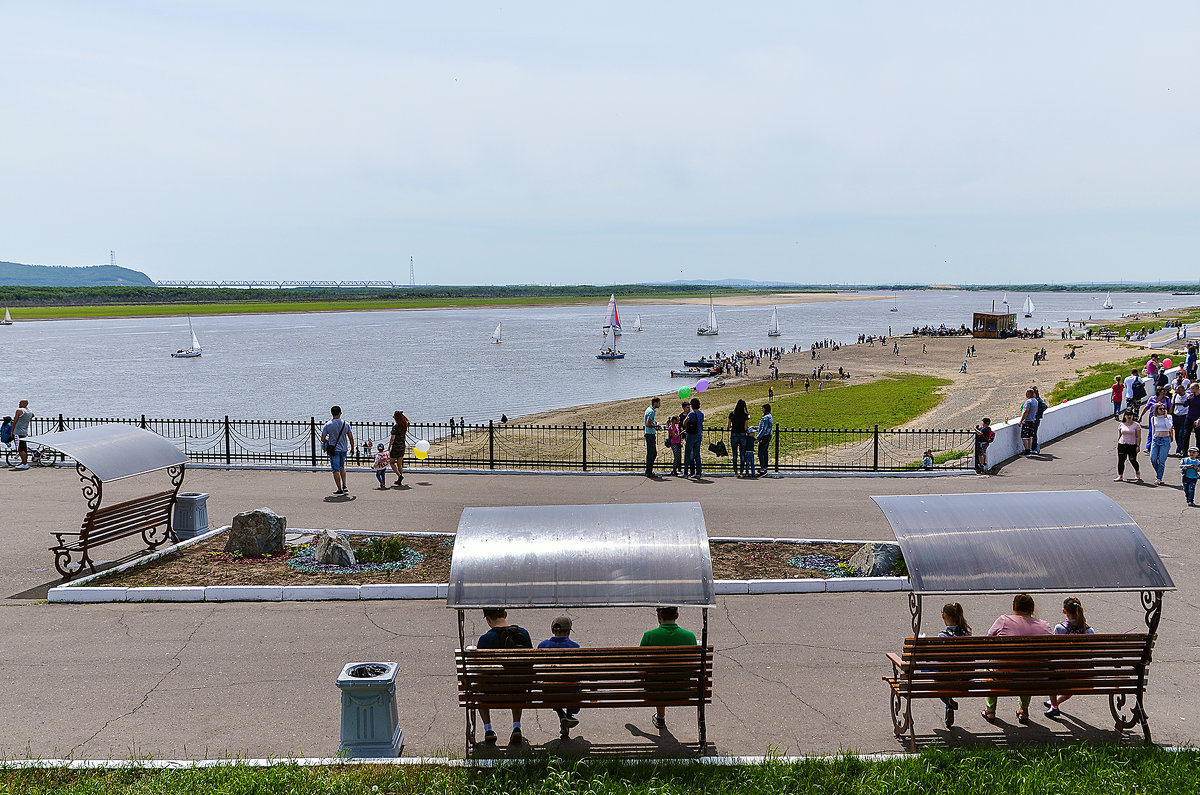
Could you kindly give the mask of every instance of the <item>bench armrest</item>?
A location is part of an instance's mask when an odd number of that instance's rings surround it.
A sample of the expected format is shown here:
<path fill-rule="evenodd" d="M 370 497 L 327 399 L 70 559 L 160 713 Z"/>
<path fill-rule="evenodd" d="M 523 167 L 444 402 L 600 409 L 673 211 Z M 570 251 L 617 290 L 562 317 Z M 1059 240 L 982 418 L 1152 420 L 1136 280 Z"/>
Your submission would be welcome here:
<path fill-rule="evenodd" d="M 898 678 L 901 669 L 903 666 L 903 661 L 898 655 L 888 652 L 886 656 L 893 666 L 893 676 Z"/>

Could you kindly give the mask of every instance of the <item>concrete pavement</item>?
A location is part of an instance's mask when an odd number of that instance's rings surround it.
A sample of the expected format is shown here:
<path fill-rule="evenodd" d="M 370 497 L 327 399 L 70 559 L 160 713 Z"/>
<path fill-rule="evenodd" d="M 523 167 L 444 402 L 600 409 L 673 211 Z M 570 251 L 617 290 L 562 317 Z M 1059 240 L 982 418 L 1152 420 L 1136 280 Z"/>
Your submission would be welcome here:
<path fill-rule="evenodd" d="M 384 659 L 401 663 L 398 691 L 407 755 L 462 754 L 463 713 L 457 706 L 452 654 L 457 642 L 454 613 L 439 602 L 47 605 L 36 600 L 56 579 L 49 551 L 49 530 L 77 527 L 84 510 L 73 470 L 0 471 L 1 533 L 7 552 L 0 561 L 0 676 L 0 714 L 5 716 L 0 753 L 8 757 L 72 755 L 85 758 L 331 755 L 338 745 L 339 694 L 333 682 L 344 661 Z M 370 474 L 352 475 L 353 501 L 332 500 L 329 474 L 191 470 L 184 489 L 210 492 L 210 520 L 224 525 L 236 511 L 267 505 L 288 517 L 290 526 L 453 531 L 464 506 L 700 500 L 711 535 L 890 540 L 890 527 L 868 495 L 887 494 L 1100 488 L 1136 518 L 1162 556 L 1180 591 L 1168 594 L 1146 702 L 1156 742 L 1195 744 L 1200 720 L 1200 691 L 1193 683 L 1197 644 L 1195 535 L 1200 509 L 1186 509 L 1180 490 L 1113 482 L 1115 430 L 1106 423 L 1046 446 L 1043 458 L 1010 462 L 997 477 L 919 478 L 793 478 L 773 480 L 650 481 L 638 476 L 460 475 L 410 474 L 408 491 L 372 491 Z M 710 636 L 717 650 L 714 703 L 708 713 L 709 737 L 719 753 L 893 751 L 901 748 L 891 731 L 883 674 L 890 670 L 882 654 L 898 649 L 909 622 L 904 593 L 724 596 L 710 613 Z M 1036 716 L 1028 729 L 1015 725 L 1013 700 L 1002 700 L 998 726 L 983 723 L 976 705 L 964 704 L 955 730 L 942 729 L 940 704 L 914 704 L 919 739 L 955 744 L 1113 737 L 1106 700 L 1076 698 L 1060 723 Z M 696 738 L 695 713 L 676 708 L 665 740 L 650 725 L 650 711 L 585 711 L 572 753 L 671 753 Z M 654 620 L 647 609 L 573 610 L 576 638 L 586 645 L 632 643 Z M 1126 631 L 1144 626 L 1136 594 L 1083 595 L 1089 621 L 1100 631 Z M 1009 597 L 963 599 L 969 621 L 981 632 L 1008 606 Z M 558 725 L 553 713 L 526 716 L 525 738 L 536 747 L 555 746 Z M 546 635 L 555 610 L 513 614 L 537 638 Z M 1061 596 L 1038 596 L 1040 616 L 1057 621 Z M 928 605 L 925 631 L 937 631 L 937 605 Z M 692 610 L 680 622 L 696 629 L 700 612 Z M 471 615 L 467 632 L 483 632 L 481 617 Z M 509 723 L 506 716 L 497 722 L 503 740 Z M 1167 479 L 1179 483 L 1174 458 Z"/>

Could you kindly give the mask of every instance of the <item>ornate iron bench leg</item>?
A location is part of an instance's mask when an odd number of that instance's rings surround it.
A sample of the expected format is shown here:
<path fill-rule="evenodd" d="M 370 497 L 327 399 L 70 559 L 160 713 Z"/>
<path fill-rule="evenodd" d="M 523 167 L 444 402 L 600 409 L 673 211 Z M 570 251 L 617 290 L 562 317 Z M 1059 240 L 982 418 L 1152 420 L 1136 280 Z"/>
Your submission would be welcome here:
<path fill-rule="evenodd" d="M 699 753 L 702 757 L 706 752 L 706 727 L 705 708 L 702 702 L 698 707 L 698 722 L 699 744 Z"/>
<path fill-rule="evenodd" d="M 906 732 L 910 732 L 910 750 L 915 751 L 915 733 L 911 713 L 911 699 L 904 699 L 896 689 L 892 688 L 890 694 L 891 712 L 894 728 L 894 733 L 898 738 L 903 737 Z"/>
<path fill-rule="evenodd" d="M 1152 742 L 1151 735 L 1148 725 L 1148 721 L 1142 700 L 1141 693 L 1136 698 L 1136 703 L 1134 709 L 1142 728 L 1145 743 L 1149 744 Z"/>

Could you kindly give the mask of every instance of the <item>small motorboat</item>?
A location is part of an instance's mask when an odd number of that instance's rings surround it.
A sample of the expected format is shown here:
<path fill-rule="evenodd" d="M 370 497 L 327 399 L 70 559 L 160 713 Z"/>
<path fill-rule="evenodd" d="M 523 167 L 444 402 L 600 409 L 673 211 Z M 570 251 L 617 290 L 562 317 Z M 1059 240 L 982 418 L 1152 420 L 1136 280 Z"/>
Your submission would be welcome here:
<path fill-rule="evenodd" d="M 682 363 L 685 367 L 700 368 L 712 368 L 717 364 L 716 360 L 702 359 L 690 361 L 686 360 Z"/>
<path fill-rule="evenodd" d="M 600 360 L 611 360 L 624 359 L 626 354 L 622 352 L 611 348 L 603 350 L 595 357 Z"/>
<path fill-rule="evenodd" d="M 670 370 L 671 377 L 688 378 L 703 378 L 717 375 L 721 372 L 716 369 L 707 369 L 691 368 L 687 370 Z"/>

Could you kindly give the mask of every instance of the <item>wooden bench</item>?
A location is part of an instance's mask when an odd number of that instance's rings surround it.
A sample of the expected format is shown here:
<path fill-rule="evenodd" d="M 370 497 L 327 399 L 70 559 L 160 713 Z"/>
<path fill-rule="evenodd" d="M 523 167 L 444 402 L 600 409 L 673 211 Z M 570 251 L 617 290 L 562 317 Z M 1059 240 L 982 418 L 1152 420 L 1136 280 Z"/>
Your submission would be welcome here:
<path fill-rule="evenodd" d="M 1146 743 L 1152 740 L 1142 703 L 1154 639 L 1153 633 L 1111 634 L 1003 637 L 999 636 L 906 638 L 902 655 L 886 654 L 893 667 L 892 675 L 883 677 L 890 687 L 891 709 L 895 734 L 900 738 L 908 730 L 911 750 L 917 750 L 910 703 L 917 698 L 965 698 L 993 696 L 1107 695 L 1118 732 L 1140 723 Z M 1135 698 L 1130 717 L 1124 718 L 1120 712 L 1129 696 Z"/>
<path fill-rule="evenodd" d="M 140 534 L 151 551 L 175 536 L 171 527 L 172 513 L 176 498 L 176 490 L 167 490 L 139 498 L 98 508 L 88 513 L 79 532 L 52 532 L 59 544 L 49 549 L 55 554 L 55 567 L 65 579 L 69 579 L 87 567 L 93 574 L 96 568 L 89 555 L 92 548 Z M 71 565 L 73 554 L 79 552 L 79 564 Z M 153 530 L 163 526 L 166 531 L 156 535 Z M 68 542 L 66 536 L 75 539 Z"/>
<path fill-rule="evenodd" d="M 476 709 L 623 708 L 670 706 L 696 707 L 698 711 L 699 748 L 702 754 L 706 746 L 705 705 L 712 702 L 712 647 L 677 646 L 669 647 L 622 647 L 567 649 L 456 650 L 460 706 L 467 709 L 467 754 L 475 742 L 475 713 Z"/>

